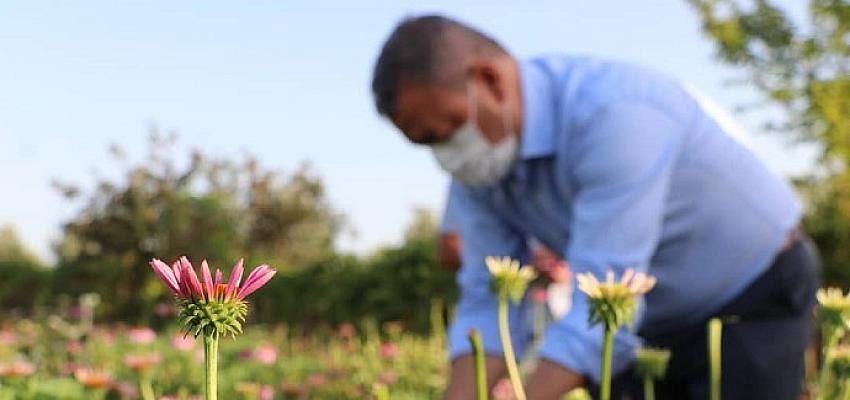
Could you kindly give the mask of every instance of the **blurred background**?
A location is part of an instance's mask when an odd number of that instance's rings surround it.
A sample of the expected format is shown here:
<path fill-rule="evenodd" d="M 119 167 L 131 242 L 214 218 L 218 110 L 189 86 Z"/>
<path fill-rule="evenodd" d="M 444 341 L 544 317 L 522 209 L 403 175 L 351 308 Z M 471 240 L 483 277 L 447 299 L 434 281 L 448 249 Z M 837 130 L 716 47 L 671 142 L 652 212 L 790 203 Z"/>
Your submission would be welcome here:
<path fill-rule="evenodd" d="M 436 12 L 458 18 L 494 36 L 520 58 L 555 52 L 578 53 L 633 62 L 665 72 L 713 100 L 739 127 L 735 134 L 779 175 L 793 181 L 806 208 L 805 227 L 822 252 L 825 283 L 850 288 L 850 2 L 843 0 L 643 0 L 458 2 L 449 0 L 344 2 L 270 1 L 238 2 L 179 1 L 107 1 L 63 2 L 5 0 L 0 7 L 0 378 L 37 374 L 39 380 L 19 381 L 21 391 L 0 388 L 0 398 L 92 398 L 90 381 L 68 378 L 81 364 L 101 368 L 121 383 L 137 375 L 114 354 L 115 337 L 125 337 L 119 355 L 149 346 L 172 352 L 192 348 L 163 336 L 154 343 L 135 340 L 132 333 L 174 332 L 172 298 L 146 264 L 152 257 L 206 259 L 226 272 L 242 256 L 250 267 L 267 262 L 280 270 L 279 276 L 251 299 L 253 334 L 224 348 L 225 360 L 249 360 L 255 367 L 224 369 L 225 394 L 264 399 L 267 387 L 276 398 L 318 398 L 364 398 L 375 381 L 393 388 L 394 398 L 435 398 L 445 383 L 442 328 L 456 298 L 453 271 L 438 264 L 435 242 L 448 182 L 426 150 L 412 146 L 374 111 L 369 86 L 374 59 L 388 32 L 405 16 Z M 191 355 L 167 356 L 156 391 L 183 398 L 200 390 L 200 376 L 178 371 L 192 363 Z M 135 398 L 132 391 L 121 394 L 112 384 L 109 398 Z"/>
<path fill-rule="evenodd" d="M 745 143 L 777 173 L 794 181 L 807 210 L 805 226 L 822 252 L 826 283 L 848 287 L 850 281 L 850 4 L 845 0 L 627 0 L 513 2 L 399 1 L 348 2 L 266 1 L 244 2 L 166 1 L 110 1 L 58 2 L 6 0 L 0 6 L 0 321 L 47 318 L 92 292 L 103 299 L 93 318 L 105 323 L 167 325 L 171 297 L 146 264 L 152 256 L 170 260 L 182 254 L 227 270 L 242 256 L 250 266 L 266 262 L 282 271 L 252 302 L 254 321 L 310 330 L 350 323 L 398 321 L 415 334 L 433 330 L 432 304 L 450 305 L 456 297 L 452 271 L 437 265 L 434 241 L 448 184 L 427 151 L 412 146 L 374 111 L 369 85 L 373 63 L 382 42 L 399 20 L 409 15 L 441 13 L 463 20 L 494 36 L 521 58 L 552 52 L 581 53 L 639 63 L 664 72 L 705 94 L 737 120 Z"/>

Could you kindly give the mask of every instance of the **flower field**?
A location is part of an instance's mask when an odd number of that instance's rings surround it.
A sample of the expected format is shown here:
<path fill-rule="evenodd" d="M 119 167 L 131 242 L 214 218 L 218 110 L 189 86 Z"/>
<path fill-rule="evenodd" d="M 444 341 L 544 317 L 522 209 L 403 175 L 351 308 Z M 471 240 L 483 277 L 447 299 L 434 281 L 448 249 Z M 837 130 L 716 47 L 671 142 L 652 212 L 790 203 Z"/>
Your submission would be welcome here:
<path fill-rule="evenodd" d="M 249 309 L 246 297 L 269 282 L 277 271 L 264 264 L 257 267 L 242 282 L 243 266 L 240 259 L 226 283 L 220 270 L 213 272 L 204 261 L 198 274 L 185 256 L 170 266 L 154 258 L 150 266 L 175 296 L 175 305 L 164 305 L 158 312 L 176 317 L 176 323 L 158 328 L 93 322 L 100 299 L 97 295 L 82 295 L 74 306 L 59 307 L 56 313 L 34 318 L 23 318 L 0 325 L 0 400 L 140 399 L 144 400 L 291 399 L 441 399 L 447 379 L 446 346 L 442 302 L 432 304 L 430 335 L 409 333 L 401 322 L 376 323 L 374 319 L 321 327 L 291 329 L 284 324 L 251 326 L 243 332 Z M 510 259 L 486 259 L 499 305 L 499 326 L 508 374 L 491 389 L 486 388 L 483 353 L 477 329 L 470 331 L 475 365 L 477 399 L 526 400 L 522 374 L 534 367 L 534 353 L 517 366 L 508 329 L 507 303 L 519 301 L 528 294 L 528 284 L 537 276 L 531 267 Z M 591 274 L 577 274 L 578 288 L 589 297 L 590 323 L 605 326 L 599 399 L 610 400 L 613 333 L 631 323 L 639 298 L 654 287 L 656 278 L 628 269 L 617 279 L 612 271 L 601 281 Z M 845 343 L 850 329 L 850 294 L 834 288 L 819 291 L 822 366 L 816 383 L 811 378 L 809 388 L 821 400 L 850 398 L 850 347 Z M 654 381 L 663 380 L 670 352 L 664 349 L 642 348 L 636 354 L 636 371 L 644 381 L 645 399 L 654 400 Z M 716 318 L 709 322 L 709 366 L 711 400 L 720 399 L 721 375 L 720 371 L 722 322 Z M 588 399 L 582 389 L 566 394 L 565 399 Z M 539 338 L 542 326 L 536 327 L 534 336 Z M 535 305 L 541 311 L 546 304 L 538 301 Z"/>
<path fill-rule="evenodd" d="M 438 337 L 421 337 L 403 332 L 400 326 L 391 323 L 381 327 L 367 323 L 362 331 L 351 325 L 309 333 L 288 331 L 284 326 L 253 326 L 235 340 L 223 339 L 220 344 L 219 395 L 221 399 L 359 399 L 377 397 L 390 392 L 393 399 L 438 399 L 445 384 L 446 368 L 442 340 Z M 0 333 L 0 400 L 59 400 L 130 399 L 141 398 L 140 381 L 148 381 L 156 399 L 202 399 L 204 383 L 203 341 L 186 337 L 176 329 L 156 333 L 147 327 L 95 326 L 78 339 L 71 339 L 57 332 L 46 322 L 23 320 L 4 327 Z"/>

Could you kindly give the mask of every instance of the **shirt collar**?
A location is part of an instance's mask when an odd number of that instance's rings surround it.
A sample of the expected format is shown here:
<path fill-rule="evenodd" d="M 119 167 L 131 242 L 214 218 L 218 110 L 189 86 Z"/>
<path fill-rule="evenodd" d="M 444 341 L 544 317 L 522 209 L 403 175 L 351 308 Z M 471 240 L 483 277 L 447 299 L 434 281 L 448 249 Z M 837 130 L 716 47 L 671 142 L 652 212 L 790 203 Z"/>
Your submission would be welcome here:
<path fill-rule="evenodd" d="M 552 83 L 544 70 L 544 66 L 533 60 L 519 62 L 520 79 L 523 107 L 523 128 L 521 134 L 520 158 L 527 159 L 551 155 L 554 151 L 556 118 L 555 117 L 555 107 L 556 103 Z"/>

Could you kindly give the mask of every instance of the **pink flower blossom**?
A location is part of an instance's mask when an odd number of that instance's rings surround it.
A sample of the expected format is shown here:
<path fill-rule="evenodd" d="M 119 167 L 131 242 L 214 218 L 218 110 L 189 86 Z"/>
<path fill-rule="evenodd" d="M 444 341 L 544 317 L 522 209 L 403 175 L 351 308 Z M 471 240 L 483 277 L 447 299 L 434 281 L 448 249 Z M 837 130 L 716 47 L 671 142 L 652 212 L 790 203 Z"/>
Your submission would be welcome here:
<path fill-rule="evenodd" d="M 161 356 L 157 353 L 152 353 L 150 354 L 134 354 L 126 355 L 123 360 L 124 364 L 129 368 L 135 370 L 147 370 L 155 366 L 160 364 L 161 360 Z"/>
<path fill-rule="evenodd" d="M 68 353 L 75 355 L 80 354 L 83 350 L 83 345 L 80 341 L 76 340 L 70 340 L 65 343 L 65 348 Z"/>
<path fill-rule="evenodd" d="M 74 374 L 75 378 L 84 386 L 88 388 L 103 388 L 109 386 L 112 382 L 112 377 L 109 372 L 102 370 L 97 370 L 89 368 L 77 368 Z"/>
<path fill-rule="evenodd" d="M 307 383 L 311 386 L 322 386 L 327 383 L 327 379 L 325 375 L 321 373 L 312 373 L 307 379 Z"/>
<path fill-rule="evenodd" d="M 273 400 L 274 396 L 274 389 L 269 385 L 262 385 L 258 394 L 258 396 L 259 400 Z"/>
<path fill-rule="evenodd" d="M 382 358 L 388 359 L 392 359 L 397 356 L 399 352 L 399 348 L 395 343 L 391 342 L 385 342 L 380 345 L 380 354 Z"/>
<path fill-rule="evenodd" d="M 35 373 L 36 369 L 35 365 L 29 362 L 25 361 L 15 361 L 13 362 L 0 364 L 0 377 L 24 377 L 29 376 Z"/>
<path fill-rule="evenodd" d="M 195 348 L 196 342 L 192 336 L 183 334 L 174 334 L 171 339 L 171 345 L 176 349 L 182 351 L 190 351 Z"/>
<path fill-rule="evenodd" d="M 77 363 L 73 362 L 67 362 L 62 365 L 60 372 L 63 376 L 73 375 L 76 370 L 79 366 Z"/>
<path fill-rule="evenodd" d="M 112 331 L 102 327 L 96 327 L 92 333 L 92 336 L 98 341 L 103 342 L 109 345 L 113 345 L 115 341 L 115 335 Z"/>
<path fill-rule="evenodd" d="M 273 346 L 269 345 L 262 345 L 253 350 L 252 355 L 253 360 L 261 364 L 268 365 L 274 364 L 277 360 L 278 355 L 277 351 Z"/>
<path fill-rule="evenodd" d="M 13 330 L 9 329 L 2 329 L 0 332 L 0 344 L 4 345 L 9 346 L 13 345 L 17 343 L 17 334 Z"/>
<path fill-rule="evenodd" d="M 348 339 L 353 338 L 356 334 L 356 329 L 354 325 L 350 323 L 342 323 L 338 328 L 338 335 L 344 339 Z"/>
<path fill-rule="evenodd" d="M 128 330 L 127 335 L 128 339 L 131 343 L 138 344 L 143 344 L 145 345 L 153 343 L 156 339 L 157 335 L 151 328 L 145 327 L 139 327 Z"/>
<path fill-rule="evenodd" d="M 242 301 L 249 295 L 264 285 L 276 274 L 276 270 L 265 264 L 258 266 L 250 273 L 241 286 L 243 273 L 243 259 L 234 266 L 227 284 L 225 285 L 222 280 L 222 273 L 218 268 L 213 276 L 205 259 L 201 264 L 201 277 L 198 276 L 189 260 L 184 256 L 170 266 L 155 258 L 150 263 L 152 268 L 171 291 L 179 298 L 190 300 L 215 301 Z"/>

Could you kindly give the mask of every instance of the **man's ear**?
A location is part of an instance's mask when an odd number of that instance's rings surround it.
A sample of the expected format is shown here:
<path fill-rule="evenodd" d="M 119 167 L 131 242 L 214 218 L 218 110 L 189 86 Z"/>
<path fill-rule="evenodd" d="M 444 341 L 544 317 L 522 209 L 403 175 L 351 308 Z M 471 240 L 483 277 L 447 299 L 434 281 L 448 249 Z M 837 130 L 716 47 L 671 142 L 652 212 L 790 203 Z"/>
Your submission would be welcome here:
<path fill-rule="evenodd" d="M 484 87 L 494 95 L 496 100 L 500 102 L 504 100 L 506 93 L 504 86 L 506 81 L 503 76 L 503 72 L 498 66 L 495 60 L 484 58 L 476 58 L 470 65 L 468 72 L 470 77 L 479 80 L 484 83 Z"/>

